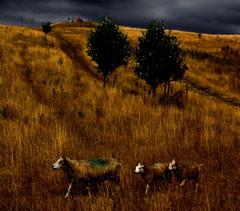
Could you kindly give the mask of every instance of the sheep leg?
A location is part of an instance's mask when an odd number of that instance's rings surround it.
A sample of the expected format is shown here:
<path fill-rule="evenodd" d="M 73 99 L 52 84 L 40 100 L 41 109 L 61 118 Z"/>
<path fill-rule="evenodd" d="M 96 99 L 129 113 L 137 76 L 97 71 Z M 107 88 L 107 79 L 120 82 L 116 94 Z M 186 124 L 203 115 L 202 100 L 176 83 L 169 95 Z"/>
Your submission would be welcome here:
<path fill-rule="evenodd" d="M 66 199 L 69 195 L 72 187 L 72 183 L 69 184 L 71 185 L 69 185 L 67 193 L 66 192 L 65 197 Z"/>
<path fill-rule="evenodd" d="M 88 196 L 91 197 L 91 194 L 90 189 L 91 188 L 87 187 L 86 188 L 88 192 Z"/>
<path fill-rule="evenodd" d="M 196 182 L 195 193 L 197 193 L 198 192 L 199 184 L 200 183 Z"/>
<path fill-rule="evenodd" d="M 149 188 L 149 184 L 147 184 L 145 192 L 145 194 L 146 196 L 148 192 L 150 187 Z"/>
<path fill-rule="evenodd" d="M 116 185 L 119 185 L 120 183 L 120 176 L 116 174 L 114 177 L 114 180 L 113 180 Z"/>
<path fill-rule="evenodd" d="M 180 186 L 184 186 L 184 185 L 186 181 L 185 179 L 181 182 Z"/>

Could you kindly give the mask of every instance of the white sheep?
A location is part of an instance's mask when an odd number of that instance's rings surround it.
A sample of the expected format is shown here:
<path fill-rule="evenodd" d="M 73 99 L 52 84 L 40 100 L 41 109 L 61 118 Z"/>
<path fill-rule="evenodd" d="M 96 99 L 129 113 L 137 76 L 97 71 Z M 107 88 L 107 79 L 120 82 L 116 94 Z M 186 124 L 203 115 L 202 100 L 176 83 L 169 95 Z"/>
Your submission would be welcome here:
<path fill-rule="evenodd" d="M 93 160 L 72 160 L 69 158 L 60 157 L 52 166 L 53 170 L 63 170 L 67 175 L 70 182 L 67 193 L 66 192 L 65 199 L 69 196 L 71 189 L 74 184 L 82 183 L 82 184 L 86 185 L 87 189 L 89 189 L 88 186 L 92 183 L 96 184 L 102 182 L 106 180 L 110 180 L 114 182 L 119 184 L 120 180 L 119 172 L 120 170 L 120 164 L 116 159 L 112 158 L 100 158 Z"/>
<path fill-rule="evenodd" d="M 167 168 L 169 167 L 169 163 L 157 163 L 150 165 L 143 165 L 140 163 L 139 162 L 135 169 L 135 173 L 141 175 L 143 178 L 146 185 L 145 196 L 148 192 L 151 184 L 152 186 L 154 182 L 157 181 L 167 182 L 171 180 L 171 171 Z"/>
<path fill-rule="evenodd" d="M 184 186 L 186 180 L 191 180 L 195 181 L 196 185 L 195 188 L 195 192 L 197 192 L 199 187 L 199 182 L 200 178 L 201 168 L 204 164 L 198 164 L 196 163 L 191 165 L 179 164 L 174 160 L 169 164 L 169 170 L 173 172 L 177 180 L 177 181 L 181 182 L 180 185 L 180 186 Z"/>

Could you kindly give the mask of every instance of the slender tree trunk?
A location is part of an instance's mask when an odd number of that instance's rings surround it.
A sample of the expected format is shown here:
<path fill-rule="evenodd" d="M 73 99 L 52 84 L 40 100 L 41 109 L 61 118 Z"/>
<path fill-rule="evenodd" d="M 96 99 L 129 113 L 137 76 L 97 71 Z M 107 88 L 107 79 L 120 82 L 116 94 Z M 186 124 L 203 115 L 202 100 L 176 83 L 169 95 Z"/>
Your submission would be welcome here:
<path fill-rule="evenodd" d="M 168 104 L 170 92 L 170 87 L 171 89 L 170 84 L 172 82 L 168 81 L 167 84 L 167 102 Z"/>
<path fill-rule="evenodd" d="M 188 100 L 188 83 L 189 82 L 185 81 L 186 85 L 186 103 Z"/>
<path fill-rule="evenodd" d="M 54 47 L 54 41 L 52 36 L 52 47 Z"/>
<path fill-rule="evenodd" d="M 109 80 L 109 79 L 108 75 L 104 75 L 103 88 L 104 89 L 105 89 L 107 84 Z"/>
<path fill-rule="evenodd" d="M 164 84 L 164 94 L 163 98 L 164 104 L 166 103 L 166 99 L 167 91 L 167 85 L 165 81 Z"/>
<path fill-rule="evenodd" d="M 106 78 L 104 78 L 103 85 L 103 89 L 107 88 L 106 87 L 107 81 L 106 83 Z"/>
<path fill-rule="evenodd" d="M 115 75 L 113 83 L 113 87 L 115 87 L 116 82 L 117 78 L 117 73 L 115 71 Z"/>
<path fill-rule="evenodd" d="M 148 91 L 148 96 L 150 97 L 152 94 L 152 86 Z"/>
<path fill-rule="evenodd" d="M 152 100 L 154 107 L 156 104 L 156 94 L 157 86 L 152 86 L 151 92 L 152 96 Z"/>
<path fill-rule="evenodd" d="M 47 45 L 47 34 L 45 32 L 45 45 Z"/>
<path fill-rule="evenodd" d="M 156 88 L 154 87 L 152 91 L 152 97 L 155 101 L 156 92 Z"/>

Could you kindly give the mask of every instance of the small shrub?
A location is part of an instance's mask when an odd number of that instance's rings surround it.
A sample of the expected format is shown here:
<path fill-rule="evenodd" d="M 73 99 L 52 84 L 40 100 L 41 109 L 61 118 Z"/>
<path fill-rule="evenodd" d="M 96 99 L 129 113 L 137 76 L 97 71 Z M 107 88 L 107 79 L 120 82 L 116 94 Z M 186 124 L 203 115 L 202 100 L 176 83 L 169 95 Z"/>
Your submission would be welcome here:
<path fill-rule="evenodd" d="M 51 32 L 52 28 L 51 23 L 49 22 L 45 22 L 47 23 L 42 23 L 42 30 L 45 34 L 45 46 L 47 43 L 47 34 Z"/>

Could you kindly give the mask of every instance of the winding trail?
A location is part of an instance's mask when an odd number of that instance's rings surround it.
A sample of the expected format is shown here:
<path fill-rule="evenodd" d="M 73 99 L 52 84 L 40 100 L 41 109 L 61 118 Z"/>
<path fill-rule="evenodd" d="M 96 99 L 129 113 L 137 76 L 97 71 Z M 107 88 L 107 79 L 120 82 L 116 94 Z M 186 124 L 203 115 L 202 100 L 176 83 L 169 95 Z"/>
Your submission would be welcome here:
<path fill-rule="evenodd" d="M 102 80 L 102 79 L 96 72 L 96 71 L 86 59 L 84 58 L 81 45 L 77 48 L 68 40 L 58 32 L 54 31 L 53 36 L 58 40 L 60 44 L 60 48 L 67 54 L 72 61 L 75 68 L 76 69 L 81 70 L 97 80 Z M 214 98 L 215 99 L 233 106 L 240 107 L 240 100 L 239 100 L 235 98 L 231 98 L 224 95 L 211 89 L 210 87 L 199 84 L 185 77 L 185 81 L 189 84 L 192 89 L 205 96 Z"/>
<path fill-rule="evenodd" d="M 185 78 L 185 80 L 191 87 L 191 88 L 195 90 L 201 94 L 206 96 L 215 98 L 217 100 L 221 101 L 230 105 L 240 107 L 240 100 L 239 100 L 235 98 L 231 98 L 224 95 L 211 89 L 210 87 L 198 84 L 199 83 L 194 82 L 189 79 Z"/>
<path fill-rule="evenodd" d="M 58 32 L 55 31 L 53 34 L 54 37 L 58 40 L 60 44 L 60 48 L 61 48 L 63 52 L 65 52 L 72 61 L 75 69 L 81 70 L 97 80 L 102 80 L 100 76 L 96 73 L 96 71 L 86 59 L 84 59 L 82 51 L 82 47 L 80 46 L 77 48 L 68 40 Z"/>

